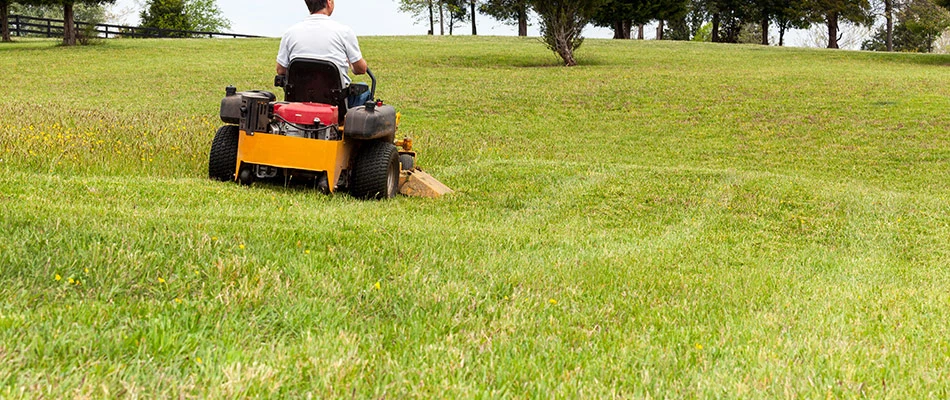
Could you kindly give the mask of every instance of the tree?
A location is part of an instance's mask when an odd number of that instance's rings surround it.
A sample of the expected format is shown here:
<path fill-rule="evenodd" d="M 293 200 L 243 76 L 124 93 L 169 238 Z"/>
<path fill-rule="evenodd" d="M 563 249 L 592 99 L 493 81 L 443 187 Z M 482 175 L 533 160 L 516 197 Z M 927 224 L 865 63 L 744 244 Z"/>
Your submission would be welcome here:
<path fill-rule="evenodd" d="M 140 13 L 141 27 L 175 31 L 194 31 L 215 32 L 230 29 L 230 21 L 222 16 L 221 11 L 218 7 L 215 0 L 149 0 L 145 9 Z M 167 36 L 176 37 L 190 37 L 190 35 L 182 32 L 169 32 Z"/>
<path fill-rule="evenodd" d="M 649 0 L 608 0 L 597 9 L 592 18 L 593 25 L 609 28 L 614 31 L 613 39 L 631 39 L 631 30 L 634 25 L 643 25 L 656 17 L 658 2 Z"/>
<path fill-rule="evenodd" d="M 178 31 L 190 31 L 194 28 L 185 11 L 185 0 L 149 0 L 146 8 L 140 14 L 141 21 L 140 26 L 144 28 L 151 28 L 163 30 Z M 169 32 L 167 35 L 171 37 L 188 37 L 189 35 L 179 32 Z"/>
<path fill-rule="evenodd" d="M 540 17 L 542 38 L 549 48 L 560 56 L 566 66 L 575 66 L 577 63 L 574 57 L 574 51 L 582 45 L 583 39 L 581 33 L 601 4 L 602 0 L 530 0 L 531 6 Z"/>
<path fill-rule="evenodd" d="M 434 35 L 434 26 L 435 22 L 434 7 L 435 0 L 400 0 L 399 6 L 399 10 L 413 15 L 418 19 L 424 18 L 424 15 L 428 15 L 429 25 L 428 35 Z"/>
<path fill-rule="evenodd" d="M 828 41 L 828 48 L 835 49 L 839 48 L 838 41 L 840 40 L 839 31 L 839 23 L 843 21 L 849 21 L 857 25 L 861 25 L 866 26 L 872 24 L 874 19 L 871 11 L 871 7 L 868 0 L 805 0 L 805 7 L 812 22 L 823 22 L 827 25 Z"/>
<path fill-rule="evenodd" d="M 784 46 L 784 37 L 786 32 L 791 28 L 804 29 L 811 25 L 804 7 L 804 3 L 800 0 L 773 0 L 772 18 L 779 30 L 779 46 Z"/>
<path fill-rule="evenodd" d="M 898 21 L 897 25 L 893 28 L 891 43 L 887 43 L 888 39 L 887 27 L 883 26 L 878 29 L 872 38 L 862 44 L 862 50 L 915 52 L 928 53 L 933 51 L 933 45 L 937 38 L 950 24 L 950 12 L 940 7 L 930 0 L 913 0 L 896 14 Z"/>
<path fill-rule="evenodd" d="M 658 20 L 657 39 L 660 40 L 666 39 L 675 40 L 688 40 L 690 35 L 687 25 L 688 6 L 686 0 L 654 0 L 654 17 Z M 664 25 L 665 21 L 671 21 L 669 29 L 664 29 Z"/>
<path fill-rule="evenodd" d="M 2 36 L 2 42 L 10 42 L 11 40 L 9 29 L 9 23 L 8 19 L 10 6 L 12 2 L 9 0 L 0 0 L 0 36 Z"/>
<path fill-rule="evenodd" d="M 435 21 L 438 21 L 440 28 L 439 34 L 444 36 L 445 32 L 446 23 L 448 23 L 449 33 L 451 36 L 456 25 L 466 19 L 468 14 L 467 10 L 471 0 L 400 0 L 399 6 L 399 10 L 413 15 L 418 19 L 422 19 L 428 12 L 430 24 L 429 35 L 434 34 L 434 29 Z M 435 10 L 438 10 L 438 16 L 435 15 Z"/>
<path fill-rule="evenodd" d="M 471 0 L 470 2 L 471 8 L 471 12 L 470 17 L 471 15 L 472 31 L 472 35 L 475 36 L 477 35 L 476 20 L 476 2 L 475 0 Z"/>
<path fill-rule="evenodd" d="M 184 11 L 193 30 L 208 32 L 219 32 L 231 29 L 231 21 L 224 17 L 222 12 L 216 3 L 216 0 L 186 0 L 184 3 Z"/>
<path fill-rule="evenodd" d="M 450 36 L 454 34 L 454 29 L 456 26 L 467 18 L 467 4 L 468 0 L 441 0 L 444 11 L 443 15 L 448 15 L 449 19 L 448 24 Z"/>
<path fill-rule="evenodd" d="M 754 14 L 753 5 L 750 0 L 711 0 L 707 6 L 708 12 L 712 17 L 712 42 L 738 43 L 740 35 L 743 25 L 751 20 Z"/>
<path fill-rule="evenodd" d="M 19 3 L 27 5 L 41 6 L 45 5 L 52 6 L 61 6 L 63 11 L 64 29 L 64 37 L 63 44 L 66 46 L 73 46 L 77 44 L 78 38 L 76 27 L 76 7 L 84 5 L 87 6 L 98 6 L 109 3 L 110 4 L 115 2 L 115 0 L 20 0 Z"/>
<path fill-rule="evenodd" d="M 483 2 L 479 7 L 479 11 L 505 23 L 513 23 L 518 25 L 518 35 L 523 37 L 527 35 L 528 19 L 528 14 L 530 7 L 528 0 L 488 0 Z"/>

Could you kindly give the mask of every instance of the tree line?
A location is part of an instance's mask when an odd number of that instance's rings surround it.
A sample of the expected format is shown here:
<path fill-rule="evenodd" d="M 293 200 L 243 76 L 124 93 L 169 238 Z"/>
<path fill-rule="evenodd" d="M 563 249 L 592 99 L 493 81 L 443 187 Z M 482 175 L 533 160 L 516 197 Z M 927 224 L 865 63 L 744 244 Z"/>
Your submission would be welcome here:
<path fill-rule="evenodd" d="M 529 16 L 536 16 L 545 43 L 569 65 L 574 65 L 573 51 L 582 44 L 581 30 L 589 24 L 613 29 L 615 39 L 644 39 L 644 25 L 655 22 L 657 26 L 656 38 L 671 40 L 701 40 L 725 43 L 754 42 L 769 46 L 771 39 L 769 34 L 774 28 L 778 33 L 777 46 L 785 45 L 785 34 L 792 29 L 803 29 L 822 24 L 827 32 L 827 48 L 837 49 L 842 38 L 842 25 L 848 23 L 872 28 L 879 19 L 884 22 L 862 46 L 864 50 L 931 52 L 936 39 L 950 26 L 950 0 L 399 0 L 401 9 L 429 22 L 429 33 L 452 34 L 455 26 L 470 22 L 473 35 L 477 34 L 476 15 L 480 13 L 506 23 L 517 25 L 520 36 L 526 36 Z"/>
<path fill-rule="evenodd" d="M 223 17 L 215 0 L 148 0 L 140 14 L 140 27 L 174 31 L 171 36 L 183 37 L 188 34 L 180 31 L 204 31 L 215 32 L 230 28 L 230 21 Z M 79 34 L 75 29 L 77 12 L 84 22 L 94 23 L 102 21 L 105 17 L 104 5 L 115 3 L 115 0 L 0 0 L 0 30 L 2 30 L 2 41 L 7 42 L 11 41 L 9 26 L 9 16 L 13 8 L 19 13 L 42 18 L 56 18 L 58 13 L 64 21 L 63 44 L 68 46 L 76 45 L 79 39 Z"/>

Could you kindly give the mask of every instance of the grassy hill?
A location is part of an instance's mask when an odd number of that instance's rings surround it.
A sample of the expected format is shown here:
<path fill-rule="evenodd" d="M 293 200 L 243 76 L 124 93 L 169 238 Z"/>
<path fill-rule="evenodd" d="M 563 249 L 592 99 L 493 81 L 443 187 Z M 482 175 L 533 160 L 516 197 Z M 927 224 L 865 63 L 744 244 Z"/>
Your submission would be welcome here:
<path fill-rule="evenodd" d="M 0 300 L 0 397 L 304 397 L 408 398 L 503 397 L 947 397 L 950 386 L 950 125 L 950 57 L 687 43 L 589 40 L 578 53 L 582 66 L 566 69 L 533 38 L 362 38 L 363 52 L 380 79 L 380 95 L 403 113 L 401 132 L 416 139 L 420 165 L 458 192 L 440 200 L 408 198 L 374 202 L 265 185 L 248 188 L 206 180 L 207 155 L 225 85 L 267 90 L 273 77 L 276 40 L 116 40 L 94 47 L 62 48 L 47 40 L 0 45 Z"/>

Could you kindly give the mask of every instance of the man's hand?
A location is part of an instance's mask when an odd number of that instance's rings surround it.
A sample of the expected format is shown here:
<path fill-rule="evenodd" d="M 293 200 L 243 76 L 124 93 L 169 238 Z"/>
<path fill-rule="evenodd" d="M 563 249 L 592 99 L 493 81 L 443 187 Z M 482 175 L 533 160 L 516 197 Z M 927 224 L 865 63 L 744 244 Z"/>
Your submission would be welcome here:
<path fill-rule="evenodd" d="M 286 75 L 287 71 L 287 68 L 277 63 L 276 65 L 276 69 L 277 75 Z"/>
<path fill-rule="evenodd" d="M 361 59 L 355 63 L 351 63 L 351 68 L 354 74 L 357 75 L 361 75 L 366 73 L 368 68 L 367 61 L 366 63 L 365 59 Z"/>

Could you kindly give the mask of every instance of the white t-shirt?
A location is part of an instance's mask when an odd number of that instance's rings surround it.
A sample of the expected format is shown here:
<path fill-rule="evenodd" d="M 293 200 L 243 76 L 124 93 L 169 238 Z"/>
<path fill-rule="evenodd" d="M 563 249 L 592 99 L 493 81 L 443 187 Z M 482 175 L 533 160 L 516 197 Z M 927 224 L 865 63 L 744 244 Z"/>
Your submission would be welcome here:
<path fill-rule="evenodd" d="M 351 81 L 348 75 L 349 65 L 363 59 L 359 46 L 357 38 L 353 30 L 347 26 L 331 20 L 328 16 L 321 14 L 312 14 L 303 21 L 291 27 L 283 34 L 276 61 L 282 66 L 286 68 L 294 58 L 311 58 L 331 61 L 339 67 L 344 85 L 348 85 Z"/>

